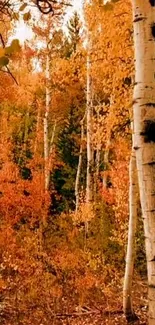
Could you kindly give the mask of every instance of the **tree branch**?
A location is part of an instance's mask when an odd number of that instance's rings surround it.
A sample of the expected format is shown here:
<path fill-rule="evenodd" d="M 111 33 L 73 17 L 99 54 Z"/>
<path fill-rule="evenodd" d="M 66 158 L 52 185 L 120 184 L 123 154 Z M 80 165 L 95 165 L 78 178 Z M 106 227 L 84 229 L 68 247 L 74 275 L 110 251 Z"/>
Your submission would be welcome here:
<path fill-rule="evenodd" d="M 5 66 L 6 70 L 1 69 L 0 71 L 7 73 L 10 75 L 17 85 L 19 85 L 15 77 L 10 70 L 8 66 Z M 2 46 L 5 50 L 5 43 L 2 35 L 0 32 L 0 38 L 2 45 Z"/>

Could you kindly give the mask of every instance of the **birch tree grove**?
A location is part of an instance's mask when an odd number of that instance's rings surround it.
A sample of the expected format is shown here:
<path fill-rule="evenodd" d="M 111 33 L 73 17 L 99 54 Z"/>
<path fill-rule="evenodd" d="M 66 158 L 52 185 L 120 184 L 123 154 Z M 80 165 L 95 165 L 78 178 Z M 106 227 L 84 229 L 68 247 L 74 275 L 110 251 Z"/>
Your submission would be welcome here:
<path fill-rule="evenodd" d="M 71 0 L 6 0 L 0 1 L 0 324 L 6 325 L 29 324 L 37 325 L 64 324 L 80 325 L 89 324 L 124 325 L 128 322 L 139 324 L 155 325 L 155 77 L 155 0 Z M 141 201 L 143 219 L 137 223 L 137 199 Z M 29 40 L 24 38 L 27 27 L 24 21 L 28 22 L 29 30 L 33 32 Z M 123 298 L 122 302 L 122 279 L 124 272 L 125 256 L 126 263 Z M 127 255 L 125 251 L 129 218 L 129 225 Z M 144 242 L 146 242 L 148 280 L 147 275 Z M 134 96 L 133 102 L 133 77 L 136 69 Z M 132 2 L 134 22 L 134 42 L 133 44 Z M 131 146 L 131 118 L 134 126 Z M 147 309 L 149 299 L 149 324 L 147 318 Z M 149 286 L 149 297 L 147 301 L 147 282 Z M 134 67 L 134 44 L 135 43 L 135 70 Z M 143 221 L 144 219 L 145 239 L 143 235 Z M 10 41 L 10 35 L 16 38 Z M 134 114 L 131 112 L 134 105 Z"/>
<path fill-rule="evenodd" d="M 148 289 L 149 311 L 149 325 L 155 325 L 155 62 L 155 4 L 154 0 L 132 0 L 133 10 L 134 36 L 135 60 L 135 76 L 134 99 L 134 148 L 136 151 L 136 155 L 140 196 L 144 226 L 146 252 L 148 279 Z"/>

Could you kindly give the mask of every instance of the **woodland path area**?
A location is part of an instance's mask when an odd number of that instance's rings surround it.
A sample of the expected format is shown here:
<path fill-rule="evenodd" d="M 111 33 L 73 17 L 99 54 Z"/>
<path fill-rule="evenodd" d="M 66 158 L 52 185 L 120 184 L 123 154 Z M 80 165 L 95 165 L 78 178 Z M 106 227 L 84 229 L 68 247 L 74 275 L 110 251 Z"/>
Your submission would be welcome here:
<path fill-rule="evenodd" d="M 67 318 L 67 313 L 64 319 L 61 315 L 52 321 L 51 325 L 126 325 L 127 323 L 122 310 L 122 289 L 114 288 L 116 292 L 112 295 L 110 300 L 105 303 L 107 304 L 99 305 L 94 307 L 93 302 L 91 302 L 92 309 L 90 306 L 86 312 L 86 310 L 80 313 L 76 313 L 71 316 L 71 313 Z M 146 282 L 139 281 L 138 284 L 136 282 L 133 286 L 134 300 L 135 312 L 139 319 L 139 320 L 133 323 L 136 325 L 147 325 L 147 289 Z"/>
<path fill-rule="evenodd" d="M 116 286 L 110 291 L 108 296 L 105 297 L 105 301 L 102 303 L 98 301 L 94 301 L 89 298 L 84 306 L 79 310 L 74 306 L 74 302 L 66 302 L 67 306 L 65 306 L 65 301 L 64 303 L 62 312 L 58 312 L 53 316 L 51 317 L 51 321 L 49 325 L 126 325 L 127 322 L 123 314 L 122 305 L 122 288 Z M 147 325 L 147 310 L 148 312 L 147 303 L 148 305 L 147 296 L 147 284 L 146 280 L 141 280 L 139 279 L 134 282 L 133 286 L 134 304 L 134 310 L 139 319 L 134 323 L 136 325 Z M 2 315 L 1 313 L 0 325 L 10 325 L 15 324 L 12 310 L 8 308 Z M 16 315 L 17 319 L 16 325 L 32 325 L 32 323 L 20 322 L 20 315 Z M 129 324 L 134 324 L 131 321 Z M 14 315 L 16 312 L 14 310 Z"/>

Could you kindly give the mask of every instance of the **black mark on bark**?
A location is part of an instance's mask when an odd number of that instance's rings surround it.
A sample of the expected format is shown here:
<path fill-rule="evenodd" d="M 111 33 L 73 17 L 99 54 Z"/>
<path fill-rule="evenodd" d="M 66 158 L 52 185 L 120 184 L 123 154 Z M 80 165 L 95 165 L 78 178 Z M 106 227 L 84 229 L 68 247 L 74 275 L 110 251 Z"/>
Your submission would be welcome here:
<path fill-rule="evenodd" d="M 140 147 L 138 146 L 134 146 L 134 150 L 138 150 Z"/>
<path fill-rule="evenodd" d="M 142 136 L 144 136 L 144 142 L 147 143 L 151 143 L 151 142 L 155 143 L 155 121 L 150 120 L 146 120 L 145 122 L 144 120 L 144 130 L 139 134 Z"/>
<path fill-rule="evenodd" d="M 150 283 L 149 288 L 151 288 L 155 289 L 155 285 L 151 284 Z"/>
<path fill-rule="evenodd" d="M 147 19 L 144 17 L 138 17 L 134 19 L 133 22 L 137 22 Z"/>
<path fill-rule="evenodd" d="M 155 165 L 155 161 L 154 161 L 147 163 L 149 166 L 151 166 Z"/>
<path fill-rule="evenodd" d="M 155 103 L 151 102 L 149 102 L 144 105 L 151 107 L 155 107 Z"/>
<path fill-rule="evenodd" d="M 155 0 L 149 0 L 150 5 L 153 7 L 155 6 Z"/>
<path fill-rule="evenodd" d="M 154 22 L 151 26 L 151 29 L 152 35 L 155 39 L 155 24 Z"/>

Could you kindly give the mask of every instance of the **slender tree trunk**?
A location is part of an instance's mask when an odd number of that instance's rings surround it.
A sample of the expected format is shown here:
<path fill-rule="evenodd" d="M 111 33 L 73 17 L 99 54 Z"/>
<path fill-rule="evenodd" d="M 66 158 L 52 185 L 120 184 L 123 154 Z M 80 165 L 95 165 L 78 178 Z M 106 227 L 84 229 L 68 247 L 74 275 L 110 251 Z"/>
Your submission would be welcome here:
<path fill-rule="evenodd" d="M 148 278 L 148 289 L 149 311 L 149 325 L 155 325 L 155 2 L 152 0 L 133 0 L 132 3 L 133 7 L 134 27 L 135 64 L 135 73 L 134 102 L 134 147 L 136 151 L 136 156 L 141 204 L 144 224 L 145 240 Z"/>
<path fill-rule="evenodd" d="M 41 111 L 41 106 L 38 100 L 37 102 L 37 114 L 36 129 L 36 134 L 34 144 L 34 156 L 36 155 L 38 142 L 38 136 L 40 123 Z"/>
<path fill-rule="evenodd" d="M 87 166 L 86 187 L 86 197 L 87 209 L 91 209 L 91 203 L 93 200 L 93 158 L 92 137 L 92 118 L 93 114 L 92 97 L 92 87 L 91 66 L 91 53 L 92 49 L 91 40 L 91 34 L 89 30 L 87 38 L 88 36 L 87 43 L 88 41 L 87 56 L 87 96 L 86 98 L 87 102 L 86 106 L 86 110 L 87 136 Z M 85 250 L 86 248 L 86 242 L 88 230 L 88 222 L 86 219 L 85 226 Z"/>
<path fill-rule="evenodd" d="M 25 152 L 26 154 L 27 145 L 28 133 L 28 129 L 29 115 L 29 111 L 27 111 L 25 117 L 25 125 L 24 136 L 24 140 L 23 149 Z"/>
<path fill-rule="evenodd" d="M 81 141 L 80 146 L 79 159 L 77 171 L 75 185 L 75 191 L 76 205 L 75 209 L 77 213 L 79 206 L 79 193 L 80 195 L 79 191 L 80 179 L 82 164 L 83 147 L 84 131 L 84 121 L 85 115 L 84 117 L 81 121 Z"/>
<path fill-rule="evenodd" d="M 109 162 L 109 155 L 111 140 L 111 131 L 110 134 L 106 144 L 106 146 L 104 154 L 104 161 L 103 159 L 104 165 L 104 172 L 105 172 L 103 176 L 102 182 L 103 186 L 103 188 L 107 188 L 108 182 L 108 178 L 107 173 Z"/>
<path fill-rule="evenodd" d="M 137 225 L 137 212 L 138 204 L 137 206 L 138 194 L 138 184 L 137 175 L 136 160 L 135 151 L 133 148 L 130 159 L 129 172 L 130 185 L 129 186 L 129 220 L 128 241 L 127 249 L 126 264 L 124 281 L 123 296 L 123 307 L 124 313 L 128 322 L 130 322 L 138 319 L 134 312 L 132 304 L 132 284 L 134 267 L 135 249 L 136 223 Z"/>
<path fill-rule="evenodd" d="M 94 186 L 93 190 L 94 196 L 94 201 L 96 201 L 98 192 L 98 185 L 99 175 L 100 167 L 101 151 L 101 140 L 102 139 L 98 138 L 96 152 L 94 153 L 96 153 L 94 161 Z M 98 109 L 97 114 L 97 118 L 96 123 L 97 121 L 96 128 L 99 129 L 100 127 L 100 114 Z"/>
<path fill-rule="evenodd" d="M 107 140 L 104 155 L 104 161 L 103 159 L 104 167 L 104 173 L 102 182 L 103 188 L 107 188 L 108 184 L 108 176 L 107 172 L 109 167 L 109 157 L 111 141 L 112 134 L 113 122 L 114 115 L 113 106 L 113 97 L 111 94 L 110 103 L 110 109 L 109 114 L 107 118 L 107 125 L 110 125 L 110 129 L 108 130 L 107 131 Z"/>
<path fill-rule="evenodd" d="M 99 176 L 100 164 L 101 149 L 101 145 L 99 144 L 98 144 L 96 152 L 95 163 L 95 167 L 94 182 L 94 201 L 96 200 L 98 191 L 98 185 L 97 187 L 98 183 Z"/>
<path fill-rule="evenodd" d="M 92 140 L 92 117 L 93 113 L 92 100 L 92 88 L 91 69 L 91 63 L 90 59 L 91 49 L 91 41 L 90 36 L 91 38 L 90 32 L 88 32 L 88 44 L 87 63 L 87 116 L 86 114 L 87 122 L 87 171 L 86 190 L 86 199 L 87 203 L 88 203 L 92 202 L 93 196 L 93 179 L 92 175 L 93 163 L 93 159 Z"/>
<path fill-rule="evenodd" d="M 48 128 L 48 119 L 49 115 L 50 99 L 50 91 L 49 87 L 50 77 L 50 60 L 49 55 L 47 52 L 46 61 L 46 73 L 46 102 L 44 118 L 44 159 L 45 165 L 44 165 L 45 183 L 45 191 L 49 190 L 48 189 L 48 176 L 49 172 L 48 168 L 49 168 L 48 164 L 49 152 L 49 145 Z"/>
<path fill-rule="evenodd" d="M 57 120 L 55 119 L 52 133 L 51 140 L 49 146 L 48 153 L 49 151 L 48 162 L 47 177 L 47 189 L 49 189 L 50 179 L 50 174 L 52 167 L 52 159 L 54 144 L 55 133 L 56 133 Z"/>

